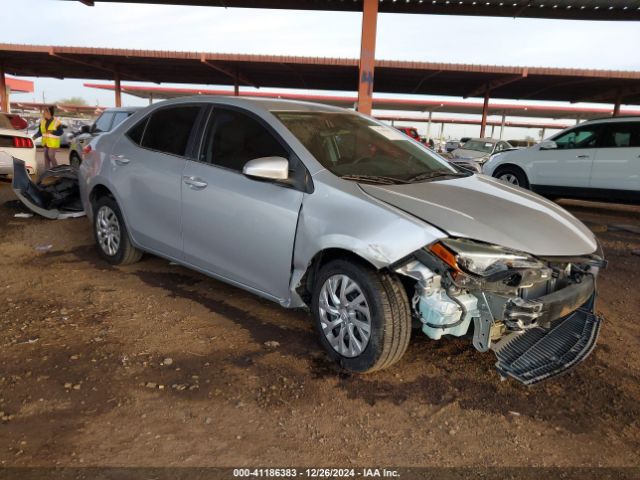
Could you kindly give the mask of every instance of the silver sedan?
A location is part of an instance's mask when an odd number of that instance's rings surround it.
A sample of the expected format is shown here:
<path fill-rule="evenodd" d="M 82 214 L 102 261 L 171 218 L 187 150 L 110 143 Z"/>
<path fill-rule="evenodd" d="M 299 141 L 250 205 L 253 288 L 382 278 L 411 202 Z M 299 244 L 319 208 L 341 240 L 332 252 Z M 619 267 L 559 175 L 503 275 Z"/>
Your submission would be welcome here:
<path fill-rule="evenodd" d="M 279 303 L 285 308 L 309 308 L 322 346 L 346 370 L 366 373 L 398 363 L 408 346 L 413 324 L 434 341 L 446 336 L 467 336 L 478 351 L 495 350 L 499 373 L 529 384 L 561 373 L 585 358 L 596 342 L 600 321 L 594 314 L 596 273 L 605 263 L 593 234 L 566 210 L 534 194 L 490 178 L 460 170 L 413 139 L 373 119 L 351 111 L 309 103 L 235 98 L 197 97 L 159 103 L 135 113 L 115 129 L 94 139 L 80 170 L 80 190 L 85 211 L 93 223 L 99 253 L 111 264 L 128 264 L 139 260 L 144 252 L 156 254 Z"/>

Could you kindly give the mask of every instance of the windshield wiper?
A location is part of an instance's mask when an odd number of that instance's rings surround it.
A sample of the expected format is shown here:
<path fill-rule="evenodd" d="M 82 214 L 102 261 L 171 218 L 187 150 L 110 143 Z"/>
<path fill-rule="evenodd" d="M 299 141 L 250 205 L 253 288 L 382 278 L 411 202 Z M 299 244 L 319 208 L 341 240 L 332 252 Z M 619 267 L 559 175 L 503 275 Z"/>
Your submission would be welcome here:
<path fill-rule="evenodd" d="M 432 179 L 436 178 L 449 176 L 460 177 L 465 177 L 469 175 L 469 173 L 452 171 L 444 170 L 439 170 L 437 171 L 425 172 L 414 176 L 409 178 L 406 182 L 409 183 L 423 180 Z"/>
<path fill-rule="evenodd" d="M 401 183 L 402 184 L 409 183 L 408 181 L 396 178 L 376 175 L 344 175 L 340 178 L 347 180 L 358 181 L 390 185 Z"/>

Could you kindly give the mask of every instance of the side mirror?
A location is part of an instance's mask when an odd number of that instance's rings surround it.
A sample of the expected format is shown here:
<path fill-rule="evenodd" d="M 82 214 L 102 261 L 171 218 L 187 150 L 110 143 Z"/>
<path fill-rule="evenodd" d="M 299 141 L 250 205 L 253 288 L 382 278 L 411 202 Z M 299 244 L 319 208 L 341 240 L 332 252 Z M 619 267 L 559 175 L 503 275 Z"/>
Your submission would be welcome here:
<path fill-rule="evenodd" d="M 80 129 L 80 132 L 84 134 L 87 134 L 91 132 L 91 127 L 88 125 L 82 125 Z"/>
<path fill-rule="evenodd" d="M 540 143 L 540 149 L 543 150 L 553 150 L 558 148 L 558 147 L 555 141 L 549 140 L 545 140 Z"/>
<path fill-rule="evenodd" d="M 272 156 L 274 157 L 263 157 L 248 161 L 243 168 L 243 174 L 250 178 L 276 180 L 287 180 L 289 177 L 289 164 L 288 160 L 282 157 Z"/>

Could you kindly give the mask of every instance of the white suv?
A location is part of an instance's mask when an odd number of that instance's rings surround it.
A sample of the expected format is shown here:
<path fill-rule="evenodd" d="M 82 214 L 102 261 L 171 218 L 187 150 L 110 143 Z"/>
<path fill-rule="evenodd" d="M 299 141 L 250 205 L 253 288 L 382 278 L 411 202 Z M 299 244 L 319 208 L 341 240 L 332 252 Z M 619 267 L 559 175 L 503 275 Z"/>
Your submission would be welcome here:
<path fill-rule="evenodd" d="M 585 122 L 564 130 L 547 140 L 527 149 L 506 152 L 492 158 L 483 165 L 483 173 L 492 176 L 552 198 L 574 198 L 631 203 L 640 203 L 640 117 L 616 117 Z"/>

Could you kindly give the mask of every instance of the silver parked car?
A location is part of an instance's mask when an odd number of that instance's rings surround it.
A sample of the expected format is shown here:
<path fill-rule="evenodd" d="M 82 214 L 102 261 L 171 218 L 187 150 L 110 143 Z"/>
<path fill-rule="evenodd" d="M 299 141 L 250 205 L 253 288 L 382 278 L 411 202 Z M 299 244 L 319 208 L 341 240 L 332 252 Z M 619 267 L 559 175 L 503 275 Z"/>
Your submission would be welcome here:
<path fill-rule="evenodd" d="M 452 151 L 450 161 L 456 165 L 475 172 L 480 173 L 483 164 L 493 156 L 506 151 L 515 149 L 512 145 L 505 141 L 488 138 L 473 138 L 468 140 L 458 148 Z"/>
<path fill-rule="evenodd" d="M 84 209 L 93 223 L 99 253 L 111 264 L 126 264 L 140 260 L 143 251 L 159 255 L 279 303 L 286 308 L 309 307 L 322 345 L 343 368 L 355 372 L 368 372 L 394 365 L 406 351 L 415 322 L 428 337 L 467 336 L 478 351 L 495 350 L 499 373 L 529 384 L 562 372 L 585 358 L 595 343 L 601 321 L 594 315 L 595 279 L 604 261 L 595 237 L 580 221 L 558 206 L 534 194 L 492 178 L 462 172 L 418 142 L 371 118 L 339 108 L 301 102 L 204 96 L 162 102 L 137 112 L 115 129 L 94 139 L 78 174 Z"/>
<path fill-rule="evenodd" d="M 139 107 L 121 107 L 107 109 L 101 113 L 99 117 L 90 125 L 83 125 L 79 133 L 71 138 L 69 142 L 70 149 L 69 156 L 69 164 L 74 167 L 78 167 L 81 163 L 84 155 L 84 150 L 90 143 L 92 139 L 101 134 L 110 131 L 139 109 Z"/>

